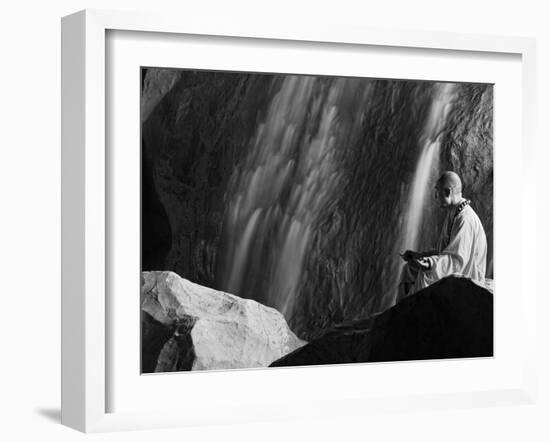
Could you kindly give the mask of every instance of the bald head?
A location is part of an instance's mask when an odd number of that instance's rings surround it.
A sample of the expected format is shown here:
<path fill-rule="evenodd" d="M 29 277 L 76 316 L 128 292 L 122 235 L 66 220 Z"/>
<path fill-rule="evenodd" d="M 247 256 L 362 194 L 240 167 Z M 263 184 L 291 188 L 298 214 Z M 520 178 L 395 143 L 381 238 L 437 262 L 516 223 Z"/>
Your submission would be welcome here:
<path fill-rule="evenodd" d="M 460 177 L 455 172 L 449 171 L 445 171 L 438 179 L 435 189 L 438 200 L 441 208 L 446 208 L 450 209 L 457 205 L 462 199 L 462 183 Z"/>
<path fill-rule="evenodd" d="M 460 177 L 455 172 L 451 171 L 447 171 L 442 173 L 437 182 L 437 187 L 442 189 L 451 188 L 460 193 L 462 192 L 462 183 Z"/>

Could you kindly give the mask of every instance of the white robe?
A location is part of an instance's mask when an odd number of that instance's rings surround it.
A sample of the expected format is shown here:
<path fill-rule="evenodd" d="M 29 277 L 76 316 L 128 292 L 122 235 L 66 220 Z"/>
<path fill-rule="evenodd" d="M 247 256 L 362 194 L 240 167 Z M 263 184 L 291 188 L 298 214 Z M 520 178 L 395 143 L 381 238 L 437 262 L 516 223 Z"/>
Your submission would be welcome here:
<path fill-rule="evenodd" d="M 454 212 L 450 210 L 445 219 L 438 242 L 438 254 L 426 258 L 430 263 L 430 270 L 422 271 L 418 273 L 412 293 L 422 289 L 447 276 L 454 275 L 460 275 L 470 278 L 480 285 L 485 285 L 487 251 L 487 241 L 485 232 L 479 218 L 473 209 L 468 205 L 459 213 L 453 221 Z M 450 241 L 447 240 L 449 222 L 453 222 Z"/>

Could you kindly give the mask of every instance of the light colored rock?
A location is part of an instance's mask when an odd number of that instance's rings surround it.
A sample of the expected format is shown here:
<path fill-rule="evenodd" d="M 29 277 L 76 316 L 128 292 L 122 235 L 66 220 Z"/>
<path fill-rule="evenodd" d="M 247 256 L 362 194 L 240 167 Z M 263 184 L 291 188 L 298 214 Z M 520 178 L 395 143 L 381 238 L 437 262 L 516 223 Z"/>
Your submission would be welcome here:
<path fill-rule="evenodd" d="M 253 300 L 246 299 L 198 285 L 180 277 L 172 272 L 157 272 L 142 272 L 141 309 L 164 326 L 174 329 L 174 336 L 166 342 L 160 353 L 155 371 L 173 371 L 182 369 L 177 360 L 186 360 L 185 366 L 192 364 L 192 370 L 205 370 L 241 368 L 266 367 L 274 361 L 302 346 L 305 342 L 297 338 L 289 328 L 282 314 Z"/>

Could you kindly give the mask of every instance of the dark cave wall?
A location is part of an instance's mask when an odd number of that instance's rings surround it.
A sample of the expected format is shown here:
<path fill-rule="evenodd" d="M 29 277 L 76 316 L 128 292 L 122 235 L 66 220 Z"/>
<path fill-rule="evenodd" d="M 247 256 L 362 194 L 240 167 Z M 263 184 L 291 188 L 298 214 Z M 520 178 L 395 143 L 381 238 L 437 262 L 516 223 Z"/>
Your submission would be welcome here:
<path fill-rule="evenodd" d="M 271 76 L 265 76 L 187 71 L 178 71 L 178 80 L 160 100 L 147 90 L 163 90 L 157 83 L 172 82 L 173 76 L 167 81 L 165 69 L 147 69 L 142 96 L 142 107 L 152 107 L 147 100 L 158 101 L 142 124 L 142 177 L 144 185 L 150 176 L 155 185 L 147 204 L 156 208 L 153 212 L 142 211 L 142 225 L 165 224 L 157 231 L 147 230 L 152 236 L 147 242 L 165 244 L 166 238 L 171 237 L 171 243 L 163 259 L 149 259 L 144 256 L 142 270 L 171 270 L 192 281 L 211 287 L 215 286 L 215 274 L 216 256 L 224 212 L 224 193 L 235 163 L 246 154 L 246 148 L 268 99 L 270 95 Z M 164 208 L 165 222 L 159 221 L 163 215 L 159 205 Z"/>

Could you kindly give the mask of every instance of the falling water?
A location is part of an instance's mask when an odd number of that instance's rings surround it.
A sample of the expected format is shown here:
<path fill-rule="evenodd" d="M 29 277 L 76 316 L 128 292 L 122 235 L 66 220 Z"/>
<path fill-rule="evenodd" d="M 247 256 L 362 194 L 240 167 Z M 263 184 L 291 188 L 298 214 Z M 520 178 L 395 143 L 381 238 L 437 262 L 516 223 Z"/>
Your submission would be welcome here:
<path fill-rule="evenodd" d="M 228 209 L 225 222 L 226 239 L 225 264 L 222 284 L 226 290 L 241 296 L 252 296 L 276 308 L 286 316 L 291 314 L 303 271 L 304 259 L 315 232 L 315 226 L 320 216 L 334 204 L 341 177 L 336 167 L 336 146 L 341 148 L 347 131 L 343 129 L 339 116 L 339 107 L 347 91 L 344 79 L 325 81 L 312 77 L 287 76 L 271 102 L 264 121 L 258 128 L 245 161 L 235 169 L 228 191 Z"/>
<path fill-rule="evenodd" d="M 435 92 L 428 117 L 419 140 L 423 147 L 418 161 L 408 199 L 408 207 L 405 218 L 406 222 L 403 235 L 402 246 L 403 250 L 410 249 L 415 251 L 418 247 L 418 240 L 423 213 L 427 202 L 427 195 L 430 181 L 439 173 L 439 158 L 441 138 L 441 133 L 451 106 L 453 84 L 437 84 L 438 90 Z"/>
<path fill-rule="evenodd" d="M 427 197 L 430 184 L 439 173 L 439 160 L 441 137 L 454 96 L 454 85 L 449 83 L 437 83 L 434 92 L 430 109 L 418 143 L 422 146 L 407 200 L 408 202 L 400 241 L 397 243 L 400 254 L 406 250 L 418 250 L 423 216 L 429 199 Z M 393 295 L 392 305 L 395 299 L 397 285 L 392 289 Z M 397 280 L 400 281 L 401 271 Z"/>

